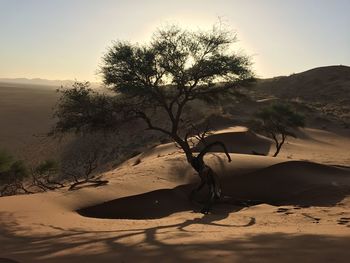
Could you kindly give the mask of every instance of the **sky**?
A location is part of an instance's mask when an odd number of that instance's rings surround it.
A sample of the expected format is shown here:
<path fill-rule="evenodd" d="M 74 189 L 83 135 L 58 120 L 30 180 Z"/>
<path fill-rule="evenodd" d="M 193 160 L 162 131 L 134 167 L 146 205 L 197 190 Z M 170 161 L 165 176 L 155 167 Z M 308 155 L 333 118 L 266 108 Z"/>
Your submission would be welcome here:
<path fill-rule="evenodd" d="M 236 33 L 239 40 L 234 47 L 251 57 L 257 76 L 264 78 L 301 72 L 315 67 L 331 65 L 350 65 L 350 0 L 344 0 L 175 0 L 45 0 L 0 0 L 0 78 L 21 78 L 70 79 L 94 81 L 101 81 L 101 76 L 97 74 L 101 59 L 113 41 L 120 40 L 142 43 L 149 41 L 156 28 L 169 24 L 174 24 L 191 29 L 209 29 L 219 20 Z"/>

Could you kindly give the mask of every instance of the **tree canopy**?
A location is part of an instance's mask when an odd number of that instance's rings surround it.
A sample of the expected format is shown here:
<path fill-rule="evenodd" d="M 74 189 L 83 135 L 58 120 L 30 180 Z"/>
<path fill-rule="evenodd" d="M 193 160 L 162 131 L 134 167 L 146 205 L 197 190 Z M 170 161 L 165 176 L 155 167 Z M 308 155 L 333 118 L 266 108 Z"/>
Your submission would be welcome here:
<path fill-rule="evenodd" d="M 72 89 L 63 89 L 61 99 L 56 111 L 57 122 L 54 131 L 63 132 L 72 130 L 77 131 L 117 128 L 126 120 L 137 119 L 143 119 L 147 125 L 149 129 L 160 131 L 174 139 L 180 130 L 188 132 L 193 122 L 184 119 L 184 109 L 193 100 L 203 100 L 210 103 L 218 103 L 224 98 L 236 95 L 236 86 L 247 84 L 254 80 L 251 64 L 248 57 L 234 52 L 231 45 L 237 40 L 234 34 L 214 26 L 211 31 L 199 31 L 193 32 L 172 26 L 167 28 L 158 30 L 154 35 L 150 43 L 142 45 L 119 41 L 115 42 L 104 55 L 101 67 L 101 72 L 104 82 L 115 94 L 111 96 L 100 94 L 88 88 L 88 83 L 76 83 Z M 168 120 L 167 126 L 154 123 L 153 114 L 163 112 Z"/>

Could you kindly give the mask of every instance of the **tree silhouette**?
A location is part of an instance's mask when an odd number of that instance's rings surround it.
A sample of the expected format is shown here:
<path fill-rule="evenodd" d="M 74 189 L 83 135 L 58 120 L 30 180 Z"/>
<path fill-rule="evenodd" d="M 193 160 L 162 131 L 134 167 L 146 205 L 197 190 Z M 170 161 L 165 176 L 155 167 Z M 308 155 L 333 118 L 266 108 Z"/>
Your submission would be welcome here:
<path fill-rule="evenodd" d="M 273 156 L 274 158 L 278 155 L 280 151 L 282 146 L 286 140 L 289 135 L 296 138 L 296 134 L 292 130 L 299 127 L 304 127 L 304 116 L 292 110 L 290 106 L 285 104 L 274 104 L 264 108 L 255 114 L 255 119 L 252 120 L 251 124 L 251 128 L 255 131 L 267 136 L 273 139 L 275 143 L 276 150 Z"/>
<path fill-rule="evenodd" d="M 194 101 L 203 101 L 209 104 L 217 104 L 224 100 L 229 99 L 237 95 L 235 87 L 247 85 L 254 80 L 249 57 L 232 52 L 232 45 L 236 40 L 235 35 L 215 25 L 211 31 L 188 31 L 175 26 L 170 26 L 155 33 L 150 43 L 142 45 L 119 41 L 113 44 L 103 58 L 101 72 L 104 82 L 114 94 L 101 94 L 89 88 L 88 83 L 76 83 L 72 89 L 61 90 L 62 95 L 55 114 L 58 120 L 54 128 L 54 132 L 74 131 L 79 132 L 93 131 L 99 129 L 116 131 L 121 125 L 137 119 L 143 120 L 147 129 L 161 132 L 172 139 L 184 151 L 187 161 L 201 177 L 201 183 L 197 190 L 201 189 L 206 184 L 210 190 L 208 201 L 202 212 L 207 212 L 215 199 L 220 197 L 220 189 L 214 172 L 204 161 L 204 155 L 215 145 L 221 145 L 230 159 L 224 144 L 220 142 L 215 142 L 205 146 L 199 154 L 192 153 L 189 140 L 193 133 L 193 127 L 199 121 L 190 117 L 191 107 L 195 107 Z"/>

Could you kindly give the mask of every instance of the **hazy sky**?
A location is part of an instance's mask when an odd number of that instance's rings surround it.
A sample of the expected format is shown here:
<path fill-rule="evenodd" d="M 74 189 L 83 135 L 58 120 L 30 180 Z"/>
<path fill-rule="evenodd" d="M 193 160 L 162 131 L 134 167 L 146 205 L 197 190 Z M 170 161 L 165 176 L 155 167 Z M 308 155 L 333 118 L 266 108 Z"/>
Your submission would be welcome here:
<path fill-rule="evenodd" d="M 178 0 L 169 1 L 165 0 L 15 0 L 0 0 L 0 77 L 17 77 L 57 79 L 98 80 L 96 73 L 102 56 L 113 40 L 147 41 L 157 27 L 170 23 L 176 23 L 182 26 L 207 29 L 218 21 L 218 17 L 237 32 L 239 40 L 237 47 L 244 50 L 246 54 L 252 56 L 256 73 L 261 77 L 266 77 L 289 74 L 320 66 L 340 64 L 350 65 L 350 0 Z"/>

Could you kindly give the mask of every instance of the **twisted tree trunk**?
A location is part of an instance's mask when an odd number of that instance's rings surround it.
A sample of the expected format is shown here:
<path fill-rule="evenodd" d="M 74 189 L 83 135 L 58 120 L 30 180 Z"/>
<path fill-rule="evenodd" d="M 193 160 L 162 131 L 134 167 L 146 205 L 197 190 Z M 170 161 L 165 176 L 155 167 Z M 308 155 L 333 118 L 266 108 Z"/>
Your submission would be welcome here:
<path fill-rule="evenodd" d="M 209 191 L 208 196 L 203 208 L 202 208 L 201 212 L 205 214 L 209 213 L 210 210 L 215 201 L 220 199 L 221 195 L 221 188 L 219 179 L 217 175 L 211 167 L 204 162 L 204 156 L 215 146 L 221 146 L 224 150 L 229 162 L 231 162 L 231 158 L 229 154 L 225 145 L 221 142 L 217 141 L 209 144 L 204 147 L 196 157 L 193 156 L 190 163 L 192 167 L 196 170 L 201 180 L 199 185 L 192 191 L 190 195 L 190 199 L 193 200 L 195 194 L 199 191 L 207 184 Z"/>
<path fill-rule="evenodd" d="M 277 136 L 274 135 L 273 138 L 275 142 L 276 151 L 275 152 L 273 155 L 273 157 L 277 157 L 277 156 L 279 153 L 285 141 L 287 136 L 285 136 L 287 135 L 283 133 L 281 134 L 282 138 L 281 143 L 278 139 Z"/>

